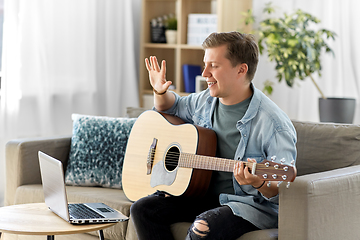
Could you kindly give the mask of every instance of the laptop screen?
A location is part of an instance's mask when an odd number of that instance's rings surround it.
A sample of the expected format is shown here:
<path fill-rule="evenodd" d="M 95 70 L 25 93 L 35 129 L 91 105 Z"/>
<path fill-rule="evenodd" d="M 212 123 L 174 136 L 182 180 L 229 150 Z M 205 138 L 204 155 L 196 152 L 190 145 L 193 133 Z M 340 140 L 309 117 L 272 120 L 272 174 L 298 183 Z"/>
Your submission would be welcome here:
<path fill-rule="evenodd" d="M 54 212 L 62 218 L 67 221 L 69 221 L 68 205 L 64 180 L 64 175 L 62 163 L 58 160 L 39 151 L 39 159 L 43 188 L 45 200 L 46 205 Z"/>

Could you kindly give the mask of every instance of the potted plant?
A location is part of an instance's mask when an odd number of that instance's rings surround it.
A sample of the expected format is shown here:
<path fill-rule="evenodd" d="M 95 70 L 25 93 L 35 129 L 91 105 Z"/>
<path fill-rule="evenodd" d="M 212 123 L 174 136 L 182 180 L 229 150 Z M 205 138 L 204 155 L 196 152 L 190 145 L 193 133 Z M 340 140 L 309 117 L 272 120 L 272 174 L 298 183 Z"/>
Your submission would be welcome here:
<path fill-rule="evenodd" d="M 172 44 L 176 44 L 177 42 L 177 21 L 176 17 L 170 15 L 170 17 L 166 20 L 166 24 L 165 25 L 166 29 L 165 34 L 167 43 Z"/>
<path fill-rule="evenodd" d="M 321 20 L 299 9 L 289 15 L 285 13 L 283 17 L 275 18 L 269 18 L 260 22 L 259 28 L 255 32 L 259 35 L 258 46 L 261 54 L 266 53 L 270 61 L 276 62 L 275 68 L 279 83 L 284 79 L 289 87 L 292 87 L 297 79 L 303 80 L 307 78 L 311 79 L 321 96 L 319 99 L 319 106 L 320 108 L 330 102 L 337 101 L 337 99 L 331 98 L 326 98 L 312 75 L 316 73 L 321 76 L 321 56 L 323 52 L 335 54 L 325 41 L 327 39 L 335 40 L 336 33 L 326 29 L 322 29 L 315 31 L 310 27 L 318 24 Z M 341 104 L 336 103 L 336 107 L 325 107 L 336 111 L 336 119 L 329 119 L 329 116 L 322 117 L 327 114 L 320 109 L 320 121 L 327 121 L 342 122 L 343 120 L 338 119 L 340 110 L 348 109 Z M 244 23 L 247 25 L 254 23 L 255 19 L 252 13 L 252 9 L 244 13 L 245 17 Z M 353 109 L 351 123 L 355 109 L 355 99 L 340 99 L 341 102 L 350 102 L 351 107 L 349 109 Z M 271 82 L 266 80 L 263 92 L 271 94 L 272 90 Z M 274 9 L 269 2 L 264 8 L 264 12 L 270 14 L 274 12 Z"/>

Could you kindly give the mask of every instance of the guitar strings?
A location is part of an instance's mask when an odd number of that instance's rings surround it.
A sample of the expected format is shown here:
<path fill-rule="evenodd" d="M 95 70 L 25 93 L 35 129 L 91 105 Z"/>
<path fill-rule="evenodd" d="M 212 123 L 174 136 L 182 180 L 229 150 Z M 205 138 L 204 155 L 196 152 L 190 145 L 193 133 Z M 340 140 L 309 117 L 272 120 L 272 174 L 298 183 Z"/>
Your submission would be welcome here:
<path fill-rule="evenodd" d="M 235 163 L 239 161 L 232 159 L 219 158 L 210 156 L 199 155 L 190 153 L 183 153 L 179 152 L 167 151 L 165 158 L 165 165 L 167 168 L 171 168 L 175 169 L 177 166 L 184 167 L 213 170 L 232 172 L 234 168 Z M 280 165 L 272 161 L 274 169 L 270 167 L 270 161 L 268 166 L 263 163 L 256 163 L 256 171 L 258 176 L 262 175 L 261 171 L 264 171 L 264 174 L 275 175 L 272 179 L 264 179 L 268 181 L 273 181 L 280 180 L 282 181 L 288 178 L 291 179 L 294 174 L 293 169 L 289 170 L 292 166 L 281 164 Z M 148 158 L 151 157 L 148 161 L 154 162 L 155 156 L 157 152 L 164 157 L 165 152 L 157 151 L 151 147 Z M 250 162 L 241 161 L 246 164 L 246 166 L 252 169 L 254 163 Z M 207 160 L 206 164 L 203 160 Z M 282 179 L 281 178 L 285 176 L 287 177 Z M 277 176 L 278 173 L 281 176 Z M 285 171 L 285 166 L 287 168 Z"/>
<path fill-rule="evenodd" d="M 221 158 L 199 155 L 189 153 L 171 152 L 169 150 L 165 156 L 165 166 L 171 168 L 176 168 L 177 166 L 184 167 L 188 167 L 193 168 L 223 171 L 228 172 L 232 172 L 235 164 L 237 160 Z M 256 171 L 258 176 L 262 176 L 264 174 L 268 174 L 270 175 L 275 174 L 275 177 L 270 179 L 264 179 L 270 181 L 276 181 L 280 180 L 283 181 L 288 178 L 292 180 L 294 173 L 291 169 L 290 171 L 291 166 L 280 164 L 273 162 L 274 166 L 266 165 L 263 163 L 256 163 Z M 154 161 L 156 151 L 153 149 L 150 154 L 152 158 L 152 161 Z M 249 162 L 242 161 L 252 170 L 253 163 Z M 165 152 L 158 151 L 158 153 L 163 156 Z M 280 179 L 285 176 L 287 177 L 284 179 Z M 204 160 L 207 160 L 207 162 L 203 163 Z M 286 169 L 281 167 L 287 167 L 287 171 Z M 279 167 L 275 168 L 276 164 Z"/>
<path fill-rule="evenodd" d="M 177 166 L 179 165 L 179 161 L 187 163 L 192 160 L 195 161 L 199 161 L 199 157 L 202 160 L 208 160 L 207 164 L 214 166 L 214 165 L 219 167 L 222 165 L 228 166 L 229 165 L 233 167 L 233 166 L 238 160 L 213 157 L 209 156 L 199 155 L 187 153 L 169 152 L 165 155 L 165 159 L 166 165 L 171 166 Z M 256 163 L 256 169 L 261 170 L 268 170 L 270 166 L 267 166 L 263 163 Z M 165 151 L 152 151 L 151 154 L 153 160 L 155 155 L 157 153 L 161 155 L 164 155 Z M 284 164 L 278 164 L 280 170 L 283 171 L 280 167 L 288 167 L 290 168 L 286 171 L 290 171 L 291 166 Z M 248 167 L 252 167 L 253 163 L 244 161 L 241 162 L 244 162 Z M 192 163 L 192 165 L 196 165 L 193 162 Z M 180 160 L 182 159 L 183 161 Z"/>
<path fill-rule="evenodd" d="M 206 159 L 207 156 L 195 155 L 190 154 L 182 153 L 169 152 L 165 157 L 165 165 L 171 167 L 178 166 L 180 161 L 180 165 L 183 166 L 189 164 L 191 164 L 195 168 L 200 166 L 204 166 L 200 168 L 207 169 L 199 160 L 199 158 Z M 211 169 L 212 166 L 222 170 L 222 169 L 230 171 L 229 167 L 231 167 L 231 171 L 233 168 L 233 163 L 232 165 L 228 163 L 221 163 L 221 161 L 233 161 L 235 160 L 221 159 L 216 161 L 216 162 L 212 159 L 208 159 L 207 163 L 205 163 L 209 166 L 208 169 Z"/>

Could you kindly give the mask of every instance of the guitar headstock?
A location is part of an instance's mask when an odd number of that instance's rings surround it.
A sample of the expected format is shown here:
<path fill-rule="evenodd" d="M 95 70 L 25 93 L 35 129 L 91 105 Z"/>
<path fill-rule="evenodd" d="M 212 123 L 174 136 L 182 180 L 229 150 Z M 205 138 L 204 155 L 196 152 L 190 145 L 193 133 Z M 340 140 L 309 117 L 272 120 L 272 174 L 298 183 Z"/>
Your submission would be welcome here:
<path fill-rule="evenodd" d="M 261 163 L 257 163 L 256 165 L 256 169 L 254 173 L 256 175 L 265 181 L 277 181 L 288 182 L 292 182 L 295 180 L 297 172 L 296 168 L 293 160 L 292 165 L 286 165 L 284 160 L 280 160 L 281 162 L 282 163 L 278 163 L 273 160 L 270 161 L 265 159 Z"/>

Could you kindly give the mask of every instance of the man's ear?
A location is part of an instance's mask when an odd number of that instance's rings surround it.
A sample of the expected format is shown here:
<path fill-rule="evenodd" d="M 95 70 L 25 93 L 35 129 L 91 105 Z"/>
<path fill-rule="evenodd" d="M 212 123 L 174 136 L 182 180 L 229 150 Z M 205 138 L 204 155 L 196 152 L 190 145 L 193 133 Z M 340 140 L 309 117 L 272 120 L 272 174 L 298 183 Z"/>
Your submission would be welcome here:
<path fill-rule="evenodd" d="M 248 65 L 245 63 L 241 63 L 243 64 L 239 64 L 238 73 L 238 74 L 245 75 L 247 73 L 248 69 Z"/>

